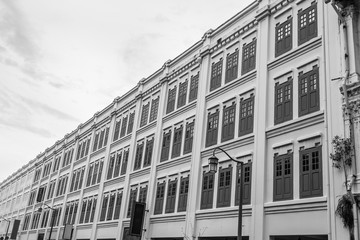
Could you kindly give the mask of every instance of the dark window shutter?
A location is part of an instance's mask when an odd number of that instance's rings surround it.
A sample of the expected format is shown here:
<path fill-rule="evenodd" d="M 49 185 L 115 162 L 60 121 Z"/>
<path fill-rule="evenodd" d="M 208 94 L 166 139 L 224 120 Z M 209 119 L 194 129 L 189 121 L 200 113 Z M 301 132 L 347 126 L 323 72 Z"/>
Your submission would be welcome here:
<path fill-rule="evenodd" d="M 184 149 L 184 154 L 188 153 L 192 151 L 193 140 L 194 130 L 194 121 L 190 123 L 187 123 L 186 126 L 185 134 Z"/>
<path fill-rule="evenodd" d="M 243 100 L 245 99 L 241 99 L 240 105 L 240 109 L 239 128 L 239 136 L 242 136 L 253 132 L 253 124 L 254 100 L 254 96 L 251 96 L 250 98 Z"/>
<path fill-rule="evenodd" d="M 243 204 L 250 204 L 251 202 L 251 190 L 252 170 L 252 163 L 250 162 L 243 164 L 243 174 L 242 178 L 243 190 Z M 239 189 L 240 181 L 239 176 L 241 175 L 240 172 L 240 164 L 237 165 L 236 186 L 236 192 L 235 190 L 236 196 L 235 201 L 235 205 L 239 205 Z"/>
<path fill-rule="evenodd" d="M 174 111 L 175 107 L 176 91 L 176 86 L 174 86 L 173 89 L 169 89 L 168 94 L 168 99 L 167 108 L 166 112 L 167 114 L 173 111 Z"/>
<path fill-rule="evenodd" d="M 115 160 L 115 156 L 113 153 L 110 157 L 109 165 L 107 175 L 107 180 L 112 178 L 113 176 L 113 172 Z"/>
<path fill-rule="evenodd" d="M 119 137 L 121 122 L 121 120 L 117 121 L 115 125 L 115 129 L 114 134 L 113 141 L 116 141 Z"/>
<path fill-rule="evenodd" d="M 112 220 L 113 216 L 114 207 L 115 203 L 115 197 L 116 197 L 115 193 L 114 193 L 110 195 L 109 199 L 108 210 L 106 218 L 106 220 Z"/>
<path fill-rule="evenodd" d="M 187 177 L 181 177 L 180 184 L 178 206 L 178 212 L 186 211 L 187 203 L 188 192 L 189 186 L 189 176 Z"/>
<path fill-rule="evenodd" d="M 208 209 L 213 207 L 213 197 L 214 179 L 214 174 L 209 172 L 207 173 L 204 172 L 203 175 L 202 195 L 201 198 L 201 204 L 200 208 L 203 209 Z"/>
<path fill-rule="evenodd" d="M 124 151 L 124 155 L 121 169 L 121 175 L 127 174 L 126 173 L 127 165 L 129 154 L 129 150 L 125 150 L 127 151 Z"/>
<path fill-rule="evenodd" d="M 172 158 L 174 158 L 180 156 L 181 149 L 182 137 L 183 127 L 181 124 L 179 127 L 174 130 L 173 148 L 172 149 Z"/>
<path fill-rule="evenodd" d="M 215 113 L 211 114 L 209 112 L 208 117 L 207 131 L 206 140 L 206 147 L 208 147 L 217 144 L 218 129 L 219 119 L 219 110 L 217 109 Z"/>
<path fill-rule="evenodd" d="M 299 11 L 298 16 L 298 45 L 300 45 L 304 43 L 317 36 L 317 5 L 316 3 L 312 3 L 312 5 L 306 9 L 304 10 Z"/>
<path fill-rule="evenodd" d="M 130 114 L 129 118 L 129 122 L 127 132 L 127 134 L 130 134 L 132 132 L 134 123 L 135 112 L 134 112 Z"/>
<path fill-rule="evenodd" d="M 166 200 L 165 213 L 173 213 L 175 208 L 176 192 L 177 181 L 176 179 L 172 181 L 169 180 L 168 185 L 167 199 Z"/>
<path fill-rule="evenodd" d="M 210 89 L 210 91 L 212 91 L 220 87 L 221 85 L 222 68 L 222 64 L 223 60 L 222 57 L 217 63 L 213 63 L 212 65 L 211 72 Z"/>
<path fill-rule="evenodd" d="M 238 72 L 238 58 L 239 52 L 237 48 L 234 53 L 228 55 L 226 59 L 226 68 L 225 79 L 225 83 L 227 83 L 237 78 Z"/>
<path fill-rule="evenodd" d="M 275 88 L 275 102 L 274 106 L 275 106 L 274 120 L 275 124 L 278 124 L 292 119 L 292 80 L 290 77 L 287 82 L 280 84 L 276 83 Z"/>
<path fill-rule="evenodd" d="M 141 117 L 140 123 L 140 127 L 142 127 L 146 125 L 147 123 L 148 116 L 150 104 L 150 102 L 149 102 L 145 105 L 143 105 Z"/>
<path fill-rule="evenodd" d="M 164 133 L 163 136 L 162 148 L 160 162 L 168 160 L 169 156 L 170 147 L 171 135 L 171 131 L 167 132 L 169 133 Z"/>
<path fill-rule="evenodd" d="M 285 200 L 293 199 L 293 154 L 291 153 L 290 153 L 282 155 L 278 155 L 274 157 L 274 188 L 273 193 L 274 201 Z"/>
<path fill-rule="evenodd" d="M 113 177 L 118 177 L 120 173 L 121 162 L 122 154 L 123 153 L 119 152 L 116 154 L 116 158 L 115 165 L 114 173 Z"/>
<path fill-rule="evenodd" d="M 165 182 L 161 183 L 157 183 L 157 189 L 155 203 L 154 214 L 162 214 L 163 204 L 164 200 Z"/>
<path fill-rule="evenodd" d="M 119 219 L 121 206 L 122 197 L 122 193 L 120 192 L 117 193 L 115 208 L 114 217 L 115 221 L 117 219 Z"/>
<path fill-rule="evenodd" d="M 105 147 L 107 144 L 108 139 L 109 135 L 109 127 L 106 127 L 105 132 L 104 142 L 103 146 Z"/>
<path fill-rule="evenodd" d="M 125 136 L 126 132 L 126 128 L 128 119 L 128 117 L 127 115 L 124 119 L 123 117 L 122 123 L 120 135 L 120 138 L 124 136 Z"/>
<path fill-rule="evenodd" d="M 144 144 L 142 143 L 140 144 L 138 144 L 137 147 L 136 153 L 135 157 L 134 170 L 137 170 L 141 168 L 142 158 L 143 152 L 143 148 Z"/>
<path fill-rule="evenodd" d="M 137 192 L 137 188 L 133 189 L 130 192 L 129 203 L 127 213 L 127 218 L 130 218 L 131 216 L 132 211 L 134 206 L 135 200 L 136 202 Z"/>
<path fill-rule="evenodd" d="M 193 101 L 193 100 L 197 99 L 198 87 L 199 76 L 199 72 L 198 71 L 197 75 L 191 76 L 190 87 L 189 98 L 189 102 Z"/>
<path fill-rule="evenodd" d="M 282 23 L 277 25 L 275 29 L 275 33 L 276 37 L 275 36 L 276 41 L 275 50 L 275 57 L 279 56 L 288 51 L 292 49 L 292 18 L 289 18 L 289 19 Z"/>
<path fill-rule="evenodd" d="M 218 188 L 217 203 L 217 207 L 225 207 L 230 206 L 231 192 L 232 172 L 232 167 L 227 167 L 229 168 L 221 169 L 219 171 L 219 177 Z"/>
<path fill-rule="evenodd" d="M 108 203 L 109 196 L 107 195 L 105 196 L 104 197 L 101 210 L 100 217 L 100 221 L 105 221 L 106 212 Z"/>
<path fill-rule="evenodd" d="M 152 138 L 151 140 L 147 140 L 146 145 L 145 151 L 144 162 L 143 167 L 146 167 L 151 165 L 152 153 L 153 149 L 153 145 L 154 139 Z"/>
<path fill-rule="evenodd" d="M 187 80 L 184 82 L 179 84 L 179 93 L 178 97 L 177 108 L 179 108 L 185 105 L 186 104 L 186 100 L 187 92 L 188 81 Z"/>
<path fill-rule="evenodd" d="M 222 131 L 222 138 L 221 136 L 222 142 L 223 142 L 234 138 L 235 122 L 235 102 L 233 102 L 231 106 L 227 107 L 224 106 L 223 114 Z"/>
<path fill-rule="evenodd" d="M 299 72 L 299 77 L 299 116 L 302 116 L 319 110 L 320 108 L 319 97 L 319 70 L 317 66 L 314 66 L 312 70 L 306 73 Z"/>
<path fill-rule="evenodd" d="M 158 113 L 159 97 L 155 98 L 157 99 L 152 99 L 151 109 L 150 113 L 150 117 L 149 122 L 151 122 L 155 120 L 156 120 Z"/>

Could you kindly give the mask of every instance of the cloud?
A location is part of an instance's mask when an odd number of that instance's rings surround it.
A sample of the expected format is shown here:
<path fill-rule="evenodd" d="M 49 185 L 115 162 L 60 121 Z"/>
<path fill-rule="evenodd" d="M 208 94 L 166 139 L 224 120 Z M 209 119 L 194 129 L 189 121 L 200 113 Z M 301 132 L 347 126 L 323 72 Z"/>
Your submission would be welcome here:
<path fill-rule="evenodd" d="M 50 138 L 56 136 L 49 131 L 45 129 L 31 125 L 28 121 L 19 121 L 0 119 L 0 124 L 8 127 L 12 127 L 16 129 L 20 129 L 25 130 L 32 133 L 39 135 L 43 137 Z"/>

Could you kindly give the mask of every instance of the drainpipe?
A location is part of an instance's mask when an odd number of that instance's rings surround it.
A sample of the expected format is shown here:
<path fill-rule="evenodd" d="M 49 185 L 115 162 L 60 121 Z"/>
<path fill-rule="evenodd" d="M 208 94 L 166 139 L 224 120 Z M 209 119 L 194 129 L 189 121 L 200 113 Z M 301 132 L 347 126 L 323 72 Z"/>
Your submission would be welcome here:
<path fill-rule="evenodd" d="M 348 43 L 348 39 L 347 24 L 346 20 L 336 7 L 334 2 L 332 2 L 332 5 L 338 15 L 342 25 L 343 34 L 342 34 L 344 46 L 344 57 L 345 73 L 343 79 L 343 84 L 342 86 L 344 95 L 345 105 L 345 112 L 348 117 L 349 121 L 349 132 L 352 148 L 352 162 L 354 167 L 352 169 L 353 174 L 348 184 L 346 184 L 347 191 L 351 198 L 353 206 L 354 228 L 354 239 L 359 240 L 359 235 L 358 216 L 357 205 L 354 197 L 352 193 L 352 188 L 353 184 L 356 180 L 357 169 L 356 164 L 355 142 L 353 121 L 352 117 L 352 113 L 350 109 L 347 88 L 349 77 L 349 60 Z M 343 170 L 346 171 L 346 169 Z"/>

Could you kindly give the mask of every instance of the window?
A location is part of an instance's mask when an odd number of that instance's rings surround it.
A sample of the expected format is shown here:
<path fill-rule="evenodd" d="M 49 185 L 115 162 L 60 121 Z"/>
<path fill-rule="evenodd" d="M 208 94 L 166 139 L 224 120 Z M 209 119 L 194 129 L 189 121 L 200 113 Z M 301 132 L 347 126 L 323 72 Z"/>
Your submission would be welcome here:
<path fill-rule="evenodd" d="M 240 106 L 240 111 L 239 130 L 239 136 L 242 136 L 253 132 L 253 123 L 254 119 L 253 115 L 254 111 L 254 96 L 252 96 L 247 99 L 241 99 Z"/>
<path fill-rule="evenodd" d="M 290 18 L 284 22 L 280 24 L 277 24 L 275 32 L 276 38 L 275 53 L 275 57 L 277 57 L 292 49 L 292 18 Z"/>
<path fill-rule="evenodd" d="M 242 178 L 243 190 L 243 204 L 250 204 L 251 202 L 251 189 L 252 169 L 252 163 L 250 162 L 248 163 L 243 164 L 243 174 Z M 239 205 L 240 194 L 239 190 L 240 180 L 239 176 L 241 175 L 240 170 L 240 164 L 238 164 L 237 167 L 236 184 L 236 192 L 235 205 Z"/>
<path fill-rule="evenodd" d="M 51 181 L 49 185 L 49 189 L 47 195 L 47 199 L 51 199 L 53 196 L 56 184 L 56 180 L 52 180 L 54 181 Z"/>
<path fill-rule="evenodd" d="M 35 172 L 34 182 L 38 181 L 40 179 L 41 173 L 41 169 L 37 169 Z"/>
<path fill-rule="evenodd" d="M 110 192 L 104 193 L 104 195 L 103 204 L 101 210 L 100 221 L 105 221 L 113 220 L 115 217 L 115 211 L 117 216 L 120 209 L 116 209 L 117 207 L 119 208 L 121 204 L 122 203 L 116 202 L 120 200 L 119 197 L 120 196 L 118 191 L 112 191 L 114 192 Z"/>
<path fill-rule="evenodd" d="M 119 176 L 120 172 L 120 168 L 121 164 L 122 153 L 121 151 L 117 151 L 116 155 L 116 159 L 115 163 L 114 172 L 113 176 L 114 178 Z"/>
<path fill-rule="evenodd" d="M 293 84 L 292 78 L 288 78 L 290 79 L 288 81 L 281 84 L 277 82 L 275 85 L 275 109 L 274 120 L 275 124 L 278 124 L 292 119 L 292 103 L 293 105 L 292 96 L 292 82 Z"/>
<path fill-rule="evenodd" d="M 253 40 L 253 41 L 246 45 L 245 44 L 243 45 L 242 62 L 242 75 L 254 69 L 255 69 L 256 61 L 256 39 Z"/>
<path fill-rule="evenodd" d="M 45 185 L 40 186 L 38 192 L 37 199 L 38 201 L 39 195 L 41 195 L 41 199 L 39 199 L 41 203 L 45 198 L 47 185 L 43 184 Z"/>
<path fill-rule="evenodd" d="M 293 199 L 293 154 L 291 153 L 287 153 L 289 154 L 277 155 L 274 158 L 274 186 L 273 195 L 274 201 L 285 200 Z"/>
<path fill-rule="evenodd" d="M 135 200 L 136 202 L 137 192 L 137 188 L 133 189 L 131 189 L 130 193 L 129 202 L 127 214 L 127 218 L 130 218 L 131 217 L 132 209 L 134 205 Z"/>
<path fill-rule="evenodd" d="M 114 220 L 119 219 L 121 206 L 122 196 L 122 192 L 118 191 L 116 195 L 116 200 L 114 214 Z"/>
<path fill-rule="evenodd" d="M 167 133 L 164 132 L 163 135 L 162 147 L 161 154 L 160 162 L 168 160 L 169 156 L 170 147 L 171 135 L 171 130 Z"/>
<path fill-rule="evenodd" d="M 114 132 L 113 141 L 117 141 L 115 140 L 119 139 L 120 135 L 121 119 L 120 119 L 118 120 L 117 120 L 115 124 L 115 128 Z"/>
<path fill-rule="evenodd" d="M 218 144 L 217 143 L 218 130 L 219 116 L 219 112 L 217 109 L 215 112 L 211 114 L 209 112 L 208 115 L 207 130 L 206 141 L 206 147 L 207 147 Z"/>
<path fill-rule="evenodd" d="M 202 189 L 201 204 L 200 209 L 208 209 L 213 207 L 213 201 L 214 183 L 214 173 L 209 172 L 207 173 L 204 172 L 203 175 L 203 182 Z"/>
<path fill-rule="evenodd" d="M 83 139 L 80 141 L 79 141 L 77 150 L 76 159 L 77 160 L 78 160 L 88 155 L 90 144 L 91 137 L 89 135 L 87 138 Z"/>
<path fill-rule="evenodd" d="M 169 180 L 168 187 L 166 203 L 165 209 L 165 213 L 173 213 L 175 208 L 176 193 L 177 181 L 176 179 L 172 181 Z"/>
<path fill-rule="evenodd" d="M 127 116 L 123 118 L 122 123 L 120 135 L 120 138 L 124 137 L 126 133 L 126 129 L 128 118 L 128 116 Z"/>
<path fill-rule="evenodd" d="M 143 105 L 142 110 L 141 118 L 140 123 L 140 127 L 142 127 L 146 125 L 147 123 L 148 116 L 149 112 L 150 102 L 146 103 L 148 104 Z"/>
<path fill-rule="evenodd" d="M 68 174 L 66 175 L 64 175 L 59 178 L 57 189 L 56 196 L 59 196 L 65 194 L 68 180 Z"/>
<path fill-rule="evenodd" d="M 168 94 L 168 99 L 166 113 L 167 114 L 173 111 L 174 111 L 175 107 L 176 91 L 176 86 L 174 86 L 173 89 L 169 89 Z"/>
<path fill-rule="evenodd" d="M 36 191 L 37 190 L 33 190 L 30 194 L 28 205 L 29 206 L 33 205 L 35 203 Z"/>
<path fill-rule="evenodd" d="M 105 195 L 103 199 L 101 210 L 100 215 L 100 221 L 104 221 L 105 219 L 106 213 L 106 209 L 107 211 L 108 205 L 109 195 Z"/>
<path fill-rule="evenodd" d="M 127 133 L 128 134 L 130 134 L 132 132 L 134 123 L 135 112 L 131 113 L 130 113 L 128 126 Z"/>
<path fill-rule="evenodd" d="M 157 183 L 157 189 L 156 194 L 155 205 L 154 214 L 162 214 L 163 208 L 164 199 L 165 187 L 165 181 L 162 183 Z"/>
<path fill-rule="evenodd" d="M 185 105 L 186 103 L 187 92 L 188 80 L 184 81 L 186 82 L 180 83 L 179 84 L 179 93 L 178 97 L 177 108 L 179 108 Z"/>
<path fill-rule="evenodd" d="M 74 224 L 77 212 L 78 206 L 78 201 L 74 201 L 66 204 L 65 213 L 63 221 L 63 225 L 68 224 Z"/>
<path fill-rule="evenodd" d="M 81 209 L 79 222 L 80 224 L 85 223 L 89 223 L 93 222 L 95 212 L 97 201 L 97 195 L 89 197 L 88 197 L 84 199 L 83 200 Z"/>
<path fill-rule="evenodd" d="M 299 11 L 298 16 L 298 45 L 300 45 L 317 36 L 317 11 L 316 4 L 314 1 L 311 6 L 304 10 Z"/>
<path fill-rule="evenodd" d="M 144 143 L 143 142 L 137 145 L 136 153 L 135 157 L 134 170 L 137 170 L 141 168 L 142 159 L 144 146 Z"/>
<path fill-rule="evenodd" d="M 96 184 L 100 182 L 103 166 L 103 159 L 99 159 L 101 160 L 97 160 L 91 163 L 90 164 L 87 177 L 86 187 Z"/>
<path fill-rule="evenodd" d="M 193 122 L 187 123 L 186 124 L 185 134 L 184 149 L 184 154 L 192 152 L 193 139 L 194 133 L 194 120 Z"/>
<path fill-rule="evenodd" d="M 309 197 L 322 196 L 323 192 L 322 191 L 322 163 L 321 150 L 321 146 L 316 147 L 303 150 L 300 150 L 300 198 L 305 198 Z"/>
<path fill-rule="evenodd" d="M 187 203 L 188 194 L 189 186 L 189 176 L 185 177 L 181 177 L 180 184 L 179 194 L 178 207 L 178 212 L 186 211 Z"/>
<path fill-rule="evenodd" d="M 112 153 L 110 156 L 109 166 L 108 169 L 107 176 L 107 180 L 111 179 L 113 175 L 113 171 L 115 163 L 115 153 Z"/>
<path fill-rule="evenodd" d="M 41 214 L 36 212 L 32 214 L 34 215 L 33 216 L 30 229 L 37 229 L 38 227 L 40 216 Z"/>
<path fill-rule="evenodd" d="M 32 214 L 27 214 L 26 216 L 25 214 L 23 226 L 22 230 L 27 230 L 29 226 L 31 215 Z"/>
<path fill-rule="evenodd" d="M 319 110 L 320 109 L 319 98 L 319 70 L 317 66 L 313 66 L 313 70 L 305 73 L 301 72 L 299 74 L 299 116 L 302 116 Z"/>
<path fill-rule="evenodd" d="M 93 147 L 93 151 L 95 151 L 104 147 L 107 145 L 108 136 L 109 132 L 109 127 L 103 127 L 103 128 L 97 131 L 95 137 L 95 139 Z"/>
<path fill-rule="evenodd" d="M 193 102 L 192 101 L 197 99 L 198 89 L 199 76 L 199 72 L 195 75 L 191 76 L 190 84 L 189 101 L 189 102 Z"/>
<path fill-rule="evenodd" d="M 44 211 L 43 211 L 42 215 L 42 219 L 40 224 L 40 228 L 44 228 L 47 227 L 48 217 L 49 219 L 50 210 L 46 210 Z"/>
<path fill-rule="evenodd" d="M 60 155 L 56 157 L 55 160 L 53 167 L 53 172 L 55 172 L 59 169 L 61 157 L 61 155 Z"/>
<path fill-rule="evenodd" d="M 216 63 L 212 63 L 211 72 L 210 90 L 211 91 L 212 91 L 220 87 L 221 86 L 221 82 L 222 70 L 223 59 L 222 58 Z"/>
<path fill-rule="evenodd" d="M 175 128 L 174 133 L 173 145 L 172 152 L 172 158 L 174 158 L 180 156 L 181 148 L 182 137 L 183 127 L 181 124 L 178 128 Z"/>
<path fill-rule="evenodd" d="M 227 83 L 237 78 L 238 74 L 238 60 L 239 52 L 237 48 L 234 53 L 228 54 L 226 60 L 226 70 L 225 79 L 225 83 Z"/>
<path fill-rule="evenodd" d="M 158 112 L 159 98 L 158 96 L 156 99 L 152 99 L 150 114 L 150 117 L 149 122 L 152 122 L 157 119 Z"/>
<path fill-rule="evenodd" d="M 232 167 L 229 166 L 228 168 L 220 169 L 219 172 L 218 192 L 217 199 L 217 207 L 225 207 L 230 206 L 231 192 L 232 172 Z"/>
<path fill-rule="evenodd" d="M 145 150 L 144 159 L 143 167 L 146 167 L 151 165 L 152 154 L 153 148 L 154 138 L 152 138 L 146 141 L 146 146 Z"/>
<path fill-rule="evenodd" d="M 70 192 L 75 191 L 82 188 L 83 178 L 84 178 L 85 166 L 81 168 L 79 168 L 73 171 L 72 179 L 71 181 Z"/>
<path fill-rule="evenodd" d="M 66 150 L 64 155 L 62 167 L 65 167 L 71 164 L 73 155 L 73 151 L 74 149 L 72 148 L 67 150 Z"/>
<path fill-rule="evenodd" d="M 107 175 L 107 180 L 111 179 L 112 178 L 118 177 L 120 173 L 121 162 L 122 154 L 121 150 L 116 152 L 111 153 L 110 158 L 108 170 Z"/>
<path fill-rule="evenodd" d="M 140 186 L 139 197 L 139 202 L 141 202 L 146 203 L 147 193 L 147 186 Z"/>
<path fill-rule="evenodd" d="M 107 222 L 108 220 L 112 220 L 113 218 L 114 207 L 116 198 L 116 194 L 115 193 L 111 193 L 109 198 L 109 202 L 107 214 L 106 218 Z"/>
<path fill-rule="evenodd" d="M 235 102 L 233 102 L 232 105 L 231 105 L 227 107 L 224 106 L 223 113 L 223 117 L 222 134 L 221 141 L 223 142 L 234 138 L 235 124 Z"/>
<path fill-rule="evenodd" d="M 44 167 L 44 169 L 42 177 L 45 177 L 49 175 L 50 173 L 52 162 L 47 163 Z"/>
<path fill-rule="evenodd" d="M 127 166 L 129 154 L 129 149 L 124 151 L 124 156 L 121 169 L 121 175 L 127 174 L 126 173 Z"/>

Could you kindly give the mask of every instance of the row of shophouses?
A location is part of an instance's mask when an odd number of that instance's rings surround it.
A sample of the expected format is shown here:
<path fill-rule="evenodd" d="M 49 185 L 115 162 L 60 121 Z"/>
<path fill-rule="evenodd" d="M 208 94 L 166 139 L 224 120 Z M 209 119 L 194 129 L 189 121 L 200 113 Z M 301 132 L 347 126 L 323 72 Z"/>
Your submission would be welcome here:
<path fill-rule="evenodd" d="M 8 220 L 0 222 L 0 236 L 10 235 L 15 220 L 21 220 L 16 240 L 63 239 L 65 223 L 73 226 L 72 239 L 134 239 L 128 235 L 130 219 L 134 201 L 146 202 L 142 239 L 235 239 L 237 232 L 240 176 L 243 184 L 243 201 L 242 230 L 244 239 L 277 240 L 348 239 L 349 233 L 335 212 L 338 199 L 346 190 L 342 171 L 333 167 L 329 156 L 333 151 L 331 141 L 335 136 L 350 137 L 355 144 L 354 161 L 349 176 L 353 175 L 352 190 L 355 196 L 360 192 L 358 171 L 360 139 L 359 117 L 360 87 L 359 83 L 360 59 L 360 22 L 356 9 L 335 2 L 318 0 L 257 0 L 215 29 L 207 31 L 201 39 L 174 59 L 165 62 L 163 66 L 121 97 L 116 97 L 113 102 L 44 151 L 0 184 L 0 216 Z M 221 151 L 215 152 L 220 161 L 217 173 L 209 172 L 208 159 L 218 146 L 234 158 L 244 163 L 241 177 L 239 165 L 232 161 Z M 358 222 L 355 221 L 355 235 L 358 235 Z M 41 202 L 36 201 L 41 191 Z"/>

